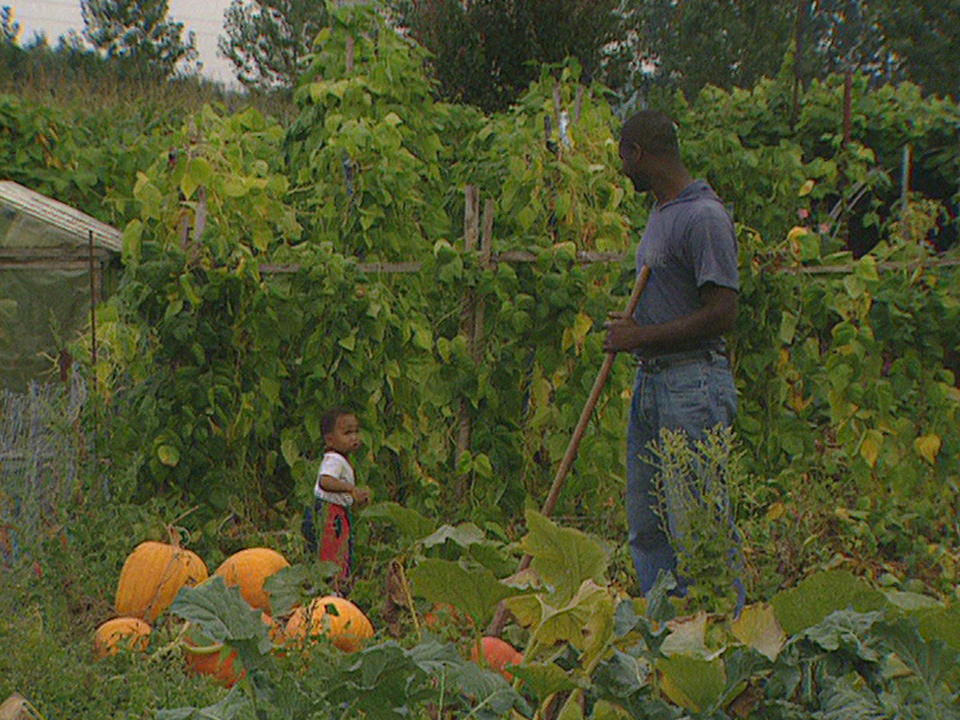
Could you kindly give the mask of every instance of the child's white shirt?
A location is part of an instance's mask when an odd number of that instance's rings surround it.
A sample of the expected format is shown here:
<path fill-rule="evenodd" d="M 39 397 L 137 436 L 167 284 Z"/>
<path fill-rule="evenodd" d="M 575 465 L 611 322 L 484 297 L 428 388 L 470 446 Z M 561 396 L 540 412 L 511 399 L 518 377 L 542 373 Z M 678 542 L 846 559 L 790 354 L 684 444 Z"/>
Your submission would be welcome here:
<path fill-rule="evenodd" d="M 315 485 L 315 496 L 321 500 L 346 507 L 351 507 L 355 499 L 350 493 L 330 492 L 323 489 L 321 485 L 321 477 L 325 475 L 329 476 L 352 485 L 356 485 L 354 471 L 346 457 L 336 451 L 326 451 L 323 457 Z"/>

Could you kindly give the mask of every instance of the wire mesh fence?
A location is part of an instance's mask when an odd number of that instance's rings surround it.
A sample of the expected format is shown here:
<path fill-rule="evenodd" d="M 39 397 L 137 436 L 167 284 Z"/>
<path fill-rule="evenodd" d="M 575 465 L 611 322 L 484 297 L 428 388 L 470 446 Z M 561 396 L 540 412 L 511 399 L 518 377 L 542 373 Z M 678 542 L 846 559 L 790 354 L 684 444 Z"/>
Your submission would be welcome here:
<path fill-rule="evenodd" d="M 81 456 L 86 447 L 80 424 L 80 415 L 87 398 L 87 390 L 83 377 L 73 372 L 65 384 L 31 384 L 25 392 L 0 391 L 0 562 L 9 567 L 35 556 L 43 541 L 51 532 L 60 532 L 60 521 L 77 490 Z"/>

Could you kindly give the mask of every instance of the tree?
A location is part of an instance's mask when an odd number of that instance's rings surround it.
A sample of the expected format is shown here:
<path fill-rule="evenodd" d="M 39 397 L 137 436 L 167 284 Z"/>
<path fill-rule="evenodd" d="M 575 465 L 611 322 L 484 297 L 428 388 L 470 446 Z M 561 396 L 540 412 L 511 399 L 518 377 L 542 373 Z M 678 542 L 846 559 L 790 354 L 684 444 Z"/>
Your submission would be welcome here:
<path fill-rule="evenodd" d="M 5 46 L 16 45 L 19 37 L 21 28 L 20 24 L 14 21 L 12 8 L 8 6 L 0 6 L 0 45 Z"/>
<path fill-rule="evenodd" d="M 197 57 L 195 34 L 191 32 L 183 39 L 184 24 L 168 20 L 168 0 L 82 0 L 81 6 L 85 27 L 84 36 L 109 59 L 117 58 L 131 61 L 144 69 L 161 72 L 166 76 L 172 75 L 181 61 L 191 61 Z"/>
<path fill-rule="evenodd" d="M 624 9 L 626 21 L 635 33 L 639 51 L 646 61 L 646 67 L 640 70 L 649 83 L 681 87 L 689 96 L 708 84 L 726 88 L 752 85 L 759 77 L 775 74 L 787 48 L 792 30 L 792 15 L 782 2 L 763 0 L 689 0 L 679 3 L 668 0 L 629 0 Z"/>
<path fill-rule="evenodd" d="M 314 41 L 322 28 L 328 24 L 328 13 L 325 3 L 314 0 L 233 0 L 224 15 L 226 36 L 218 39 L 219 53 L 235 66 L 238 80 L 247 88 L 257 89 L 293 88 L 308 65 L 308 57 L 312 51 Z"/>
<path fill-rule="evenodd" d="M 400 24 L 407 28 L 412 37 L 433 54 L 432 66 L 444 98 L 476 105 L 487 111 L 501 110 L 518 98 L 539 75 L 541 64 L 558 64 L 573 56 L 580 62 L 585 80 L 600 79 L 603 73 L 604 48 L 622 39 L 619 0 L 393 0 L 391 6 Z"/>
<path fill-rule="evenodd" d="M 929 92 L 960 98 L 960 0 L 914 0 L 908 4 L 892 0 L 876 0 L 877 21 L 886 35 L 889 46 L 899 58 L 908 77 Z"/>
<path fill-rule="evenodd" d="M 628 0 L 625 18 L 638 37 L 641 50 L 655 71 L 649 80 L 656 83 L 680 87 L 689 97 L 708 84 L 726 89 L 752 86 L 761 78 L 776 75 L 787 53 L 794 47 L 797 78 L 802 84 L 841 71 L 855 69 L 887 80 L 896 66 L 872 7 L 861 0 L 772 0 Z"/>

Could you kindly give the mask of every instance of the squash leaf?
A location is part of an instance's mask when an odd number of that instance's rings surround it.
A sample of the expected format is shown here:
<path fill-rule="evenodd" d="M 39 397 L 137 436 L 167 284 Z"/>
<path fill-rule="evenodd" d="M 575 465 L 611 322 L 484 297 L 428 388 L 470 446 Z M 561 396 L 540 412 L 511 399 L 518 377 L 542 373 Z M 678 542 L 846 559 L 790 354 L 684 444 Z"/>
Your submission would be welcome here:
<path fill-rule="evenodd" d="M 510 669 L 513 674 L 524 681 L 526 690 L 530 691 L 543 702 L 552 695 L 585 686 L 584 682 L 578 682 L 579 678 L 575 675 L 564 670 L 554 663 L 537 663 L 525 664 Z"/>
<path fill-rule="evenodd" d="M 161 709 L 156 711 L 156 720 L 233 720 L 240 716 L 241 712 L 249 712 L 249 703 L 248 699 L 239 686 L 235 686 L 220 702 L 205 708 L 197 708 L 191 707 L 165 710 Z"/>
<path fill-rule="evenodd" d="M 238 586 L 227 587 L 221 576 L 216 575 L 194 588 L 186 587 L 180 591 L 170 609 L 170 613 L 200 626 L 203 633 L 214 641 L 227 644 L 237 649 L 241 663 L 249 670 L 262 666 L 264 657 L 273 646 L 267 626 L 262 619 L 261 612 L 250 607 L 242 597 Z"/>
<path fill-rule="evenodd" d="M 432 558 L 422 559 L 410 572 L 415 594 L 435 603 L 446 603 L 454 606 L 471 617 L 477 626 L 486 625 L 492 617 L 494 609 L 499 602 L 523 591 L 509 587 L 498 580 L 488 568 L 467 568 L 456 562 Z"/>
<path fill-rule="evenodd" d="M 361 515 L 366 519 L 384 520 L 393 524 L 403 537 L 406 544 L 410 545 L 434 533 L 438 529 L 435 522 L 412 509 L 393 502 L 383 502 L 369 506 L 361 511 Z"/>
<path fill-rule="evenodd" d="M 726 675 L 723 661 L 719 659 L 708 660 L 701 658 L 683 655 L 657 659 L 657 666 L 661 673 L 661 687 L 666 695 L 679 706 L 698 712 L 713 708 L 722 700 L 726 686 Z"/>
<path fill-rule="evenodd" d="M 880 609 L 885 603 L 884 595 L 874 590 L 861 579 L 847 571 L 834 570 L 813 574 L 794 588 L 780 592 L 771 601 L 777 619 L 789 637 L 819 623 L 832 612 L 849 608 L 862 612 Z"/>
<path fill-rule="evenodd" d="M 545 582 L 553 587 L 553 591 L 558 597 L 557 605 L 566 604 L 588 579 L 602 584 L 607 567 L 607 555 L 599 543 L 576 529 L 562 528 L 537 511 L 527 510 L 526 518 L 529 531 L 521 543 L 521 548 L 532 556 L 531 566 Z"/>
<path fill-rule="evenodd" d="M 754 649 L 772 661 L 775 661 L 786 641 L 785 633 L 777 620 L 772 606 L 766 603 L 758 603 L 744 608 L 740 616 L 733 621 L 731 629 L 735 637 L 746 645 Z"/>

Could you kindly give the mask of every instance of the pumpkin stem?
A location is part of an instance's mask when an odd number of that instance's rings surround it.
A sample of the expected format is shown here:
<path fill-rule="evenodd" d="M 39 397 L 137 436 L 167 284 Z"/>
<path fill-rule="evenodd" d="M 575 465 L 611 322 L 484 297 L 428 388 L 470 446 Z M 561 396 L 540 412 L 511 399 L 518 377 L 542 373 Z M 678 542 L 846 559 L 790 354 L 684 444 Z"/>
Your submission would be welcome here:
<path fill-rule="evenodd" d="M 182 652 L 182 648 L 186 646 L 185 639 L 193 624 L 190 621 L 185 621 L 177 632 L 176 636 L 167 644 L 153 651 L 152 656 L 158 659 L 162 659 L 171 655 L 175 652 Z"/>
<path fill-rule="evenodd" d="M 169 544 L 178 548 L 182 547 L 182 537 L 185 530 L 181 527 L 170 524 L 166 524 L 166 530 L 169 540 Z"/>

